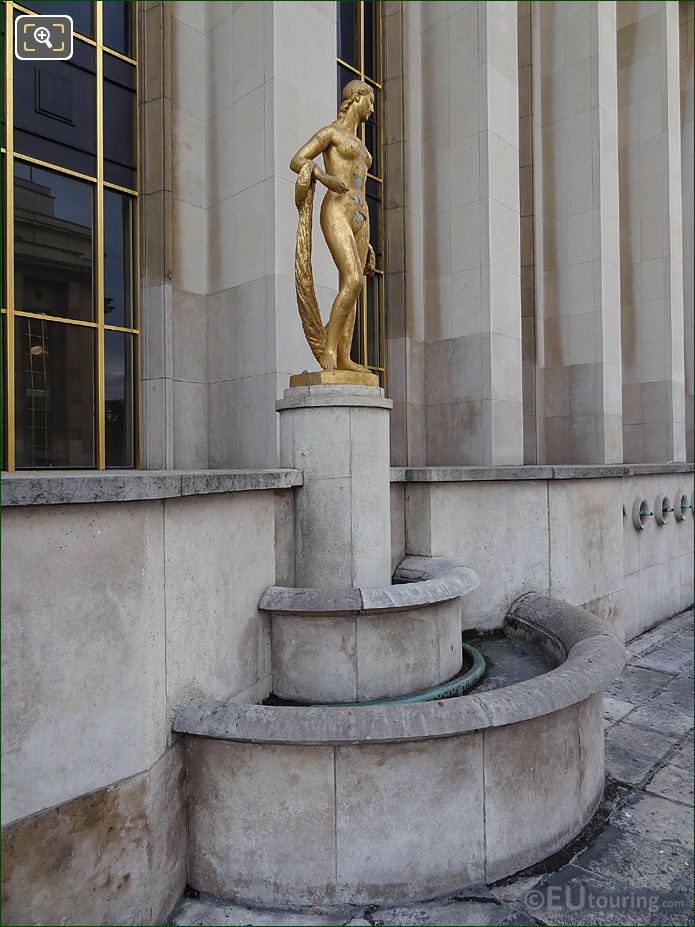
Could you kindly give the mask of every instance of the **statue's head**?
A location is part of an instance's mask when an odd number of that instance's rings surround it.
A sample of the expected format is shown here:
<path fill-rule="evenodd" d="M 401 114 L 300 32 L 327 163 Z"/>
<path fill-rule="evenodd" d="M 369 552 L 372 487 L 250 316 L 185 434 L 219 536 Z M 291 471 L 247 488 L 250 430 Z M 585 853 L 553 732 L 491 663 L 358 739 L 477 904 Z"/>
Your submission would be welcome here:
<path fill-rule="evenodd" d="M 338 114 L 338 118 L 344 117 L 350 109 L 355 108 L 358 116 L 359 122 L 365 122 L 374 111 L 374 94 L 372 88 L 366 83 L 360 80 L 353 80 L 346 84 L 342 92 L 342 101 L 339 108 Z"/>

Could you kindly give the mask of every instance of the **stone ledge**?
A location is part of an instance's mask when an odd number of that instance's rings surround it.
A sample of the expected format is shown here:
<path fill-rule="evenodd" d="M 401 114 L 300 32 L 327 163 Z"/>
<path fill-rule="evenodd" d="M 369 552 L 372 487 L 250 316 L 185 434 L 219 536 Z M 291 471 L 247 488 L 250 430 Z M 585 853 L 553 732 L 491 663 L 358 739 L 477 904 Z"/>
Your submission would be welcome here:
<path fill-rule="evenodd" d="M 602 691 L 620 672 L 624 664 L 624 646 L 606 623 L 582 609 L 556 599 L 530 593 L 515 602 L 508 615 L 507 623 L 522 622 L 540 636 L 547 632 L 567 653 L 567 660 L 555 669 L 538 677 L 477 695 L 473 693 L 439 702 L 354 708 L 313 707 L 291 708 L 257 705 L 241 705 L 202 699 L 189 700 L 177 712 L 173 728 L 180 733 L 223 740 L 261 743 L 319 745 L 337 745 L 351 743 L 400 742 L 445 737 L 507 725 L 559 711 Z"/>
<path fill-rule="evenodd" d="M 17 506 L 158 500 L 188 496 L 245 491 L 287 489 L 304 484 L 302 471 L 292 469 L 254 470 L 201 470 L 197 471 L 155 470 L 21 472 L 2 475 L 2 507 Z"/>
<path fill-rule="evenodd" d="M 394 575 L 395 585 L 380 587 L 338 587 L 331 590 L 272 586 L 264 592 L 259 602 L 259 609 L 281 615 L 316 616 L 360 615 L 364 617 L 376 616 L 383 611 L 406 610 L 447 601 L 469 593 L 480 585 L 480 579 L 472 569 L 442 557 L 430 557 L 408 556 L 400 563 Z"/>
<path fill-rule="evenodd" d="M 391 482 L 457 482 L 480 481 L 530 480 L 552 480 L 622 477 L 660 474 L 683 473 L 691 473 L 695 470 L 693 462 L 670 462 L 662 463 L 591 465 L 551 465 L 438 467 L 391 467 Z"/>

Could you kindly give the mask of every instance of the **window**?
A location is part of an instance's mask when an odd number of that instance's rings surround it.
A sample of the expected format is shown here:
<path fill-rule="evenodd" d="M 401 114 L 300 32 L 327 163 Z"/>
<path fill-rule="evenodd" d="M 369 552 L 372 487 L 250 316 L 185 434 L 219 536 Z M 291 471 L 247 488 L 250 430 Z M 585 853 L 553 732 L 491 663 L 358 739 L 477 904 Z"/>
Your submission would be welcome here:
<path fill-rule="evenodd" d="M 137 65 L 134 2 L 45 2 L 4 3 L 3 36 L 4 99 L 2 148 L 3 204 L 2 344 L 3 354 L 3 465 L 5 469 L 133 467 L 137 465 L 139 320 L 138 287 Z M 13 55 L 14 16 L 31 13 L 71 14 L 75 30 L 73 59 L 66 61 L 19 62 Z"/>
<path fill-rule="evenodd" d="M 383 385 L 385 368 L 384 347 L 384 290 L 382 105 L 381 54 L 381 15 L 379 2 L 367 2 L 363 0 L 340 0 L 337 4 L 338 90 L 338 105 L 341 100 L 343 87 L 352 80 L 360 78 L 374 88 L 375 111 L 371 120 L 361 126 L 362 139 L 372 155 L 373 161 L 367 181 L 366 195 L 370 213 L 370 240 L 376 256 L 376 274 L 364 280 L 362 293 L 359 300 L 351 357 L 378 374 Z"/>

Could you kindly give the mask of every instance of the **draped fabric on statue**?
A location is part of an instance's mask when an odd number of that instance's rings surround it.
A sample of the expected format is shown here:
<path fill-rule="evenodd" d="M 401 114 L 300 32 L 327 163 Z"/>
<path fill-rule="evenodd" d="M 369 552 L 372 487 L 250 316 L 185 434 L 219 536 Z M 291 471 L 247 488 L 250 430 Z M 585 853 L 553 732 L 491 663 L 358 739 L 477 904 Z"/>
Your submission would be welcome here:
<path fill-rule="evenodd" d="M 315 291 L 311 259 L 312 255 L 312 230 L 315 181 L 313 174 L 314 162 L 308 162 L 301 168 L 295 187 L 295 203 L 299 212 L 298 226 L 295 255 L 295 285 L 299 314 L 306 339 L 316 359 L 320 361 L 326 345 L 326 329 L 323 323 Z"/>

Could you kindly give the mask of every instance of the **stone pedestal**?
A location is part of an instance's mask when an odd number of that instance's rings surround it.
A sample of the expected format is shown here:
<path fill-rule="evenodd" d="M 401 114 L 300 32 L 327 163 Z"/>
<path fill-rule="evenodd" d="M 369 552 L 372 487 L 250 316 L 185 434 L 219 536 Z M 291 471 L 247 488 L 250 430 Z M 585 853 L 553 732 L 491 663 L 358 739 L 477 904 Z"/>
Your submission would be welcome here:
<path fill-rule="evenodd" d="M 338 587 L 381 586 L 389 584 L 391 574 L 389 413 L 393 405 L 379 387 L 335 384 L 288 388 L 275 407 L 280 414 L 281 458 L 283 466 L 303 470 L 305 484 L 297 490 L 295 505 L 295 586 L 331 589 Z"/>

